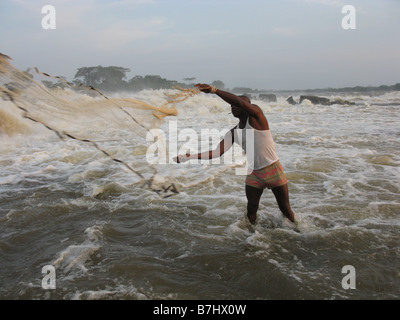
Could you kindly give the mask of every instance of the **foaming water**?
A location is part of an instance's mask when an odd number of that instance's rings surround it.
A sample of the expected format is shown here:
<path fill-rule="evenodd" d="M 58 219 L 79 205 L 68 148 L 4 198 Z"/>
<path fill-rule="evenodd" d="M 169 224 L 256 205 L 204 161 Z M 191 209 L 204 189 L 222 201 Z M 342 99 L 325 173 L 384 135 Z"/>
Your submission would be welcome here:
<path fill-rule="evenodd" d="M 140 187 L 138 177 L 86 144 L 72 139 L 60 140 L 54 133 L 26 120 L 8 102 L 0 102 L 1 111 L 9 115 L 7 132 L 0 135 L 0 250 L 1 280 L 0 297 L 15 299 L 347 299 L 398 299 L 400 284 L 399 264 L 400 188 L 399 114 L 400 96 L 398 92 L 375 97 L 355 95 L 345 97 L 358 103 L 354 106 L 319 106 L 304 102 L 293 107 L 281 96 L 275 104 L 255 100 L 267 115 L 276 144 L 276 149 L 288 178 L 292 206 L 299 220 L 298 231 L 294 230 L 282 217 L 271 192 L 266 190 L 262 196 L 256 226 L 249 225 L 245 216 L 244 176 L 235 174 L 243 165 L 244 155 L 235 156 L 236 163 L 212 163 L 158 164 L 155 179 L 161 182 L 171 176 L 180 187 L 180 194 L 165 199 L 150 190 Z M 229 106 L 215 96 L 200 94 L 176 105 L 177 117 L 165 117 L 156 127 L 164 130 L 167 139 L 175 139 L 174 133 L 168 132 L 171 121 L 176 121 L 178 133 L 190 128 L 200 135 L 202 129 L 218 129 L 212 142 L 222 138 L 217 134 L 236 126 L 236 121 L 229 113 Z M 132 129 L 124 119 L 120 126 L 105 126 L 99 122 L 83 128 L 75 127 L 76 133 L 102 137 L 99 141 L 102 147 L 150 177 L 153 173 L 146 159 L 146 153 L 152 141 L 146 141 L 146 132 Z M 136 94 L 119 93 L 110 98 L 135 99 L 159 106 L 168 101 L 163 90 L 147 90 Z M 44 290 L 41 285 L 44 265 L 53 265 L 56 271 L 56 290 Z M 342 267 L 350 264 L 356 269 L 356 289 L 344 289 Z M 208 149 L 212 144 L 207 140 L 190 142 L 192 150 Z M 136 110 L 135 117 L 145 120 L 147 111 Z M 188 140 L 178 140 L 178 148 L 182 147 Z M 73 100 L 73 93 L 65 91 L 69 98 Z"/>

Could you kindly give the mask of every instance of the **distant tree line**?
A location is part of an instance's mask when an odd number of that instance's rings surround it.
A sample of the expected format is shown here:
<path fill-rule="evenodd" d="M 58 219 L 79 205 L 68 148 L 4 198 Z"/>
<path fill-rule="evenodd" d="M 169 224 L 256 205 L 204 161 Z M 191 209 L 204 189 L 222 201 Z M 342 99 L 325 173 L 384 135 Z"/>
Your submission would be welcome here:
<path fill-rule="evenodd" d="M 264 90 L 254 89 L 246 87 L 236 87 L 231 90 L 236 93 L 245 94 L 250 93 L 261 94 L 266 92 L 287 93 L 293 92 L 298 93 L 298 92 L 311 93 L 353 93 L 357 92 L 361 93 L 376 92 L 381 92 L 400 91 L 400 83 L 396 83 L 395 85 L 368 86 L 343 87 L 341 88 L 326 88 L 314 89 L 292 90 Z"/>
<path fill-rule="evenodd" d="M 290 90 L 294 92 L 315 93 L 360 93 L 377 92 L 381 92 L 400 91 L 400 83 L 397 83 L 393 85 L 370 86 L 357 86 L 353 87 L 331 88 L 317 89 L 295 90 Z M 289 92 L 286 89 L 285 92 Z"/>
<path fill-rule="evenodd" d="M 120 91 L 131 91 L 135 92 L 147 89 L 170 89 L 176 86 L 184 88 L 191 88 L 196 83 L 192 82 L 197 78 L 193 77 L 184 78 L 182 82 L 174 80 L 170 80 L 163 78 L 159 75 L 144 75 L 146 76 L 137 75 L 128 80 L 126 75 L 131 69 L 114 66 L 105 67 L 101 66 L 97 66 L 95 67 L 83 67 L 78 69 L 75 75 L 73 82 L 75 85 L 83 84 L 95 87 L 105 92 Z M 217 80 L 211 83 L 221 89 L 225 88 L 225 84 L 221 80 Z"/>
<path fill-rule="evenodd" d="M 130 69 L 116 66 L 112 66 L 104 67 L 99 65 L 92 67 L 82 67 L 78 69 L 74 77 L 73 82 L 76 86 L 82 84 L 94 87 L 105 92 L 122 91 L 131 91 L 135 92 L 147 89 L 170 89 L 176 86 L 184 88 L 192 88 L 195 83 L 195 77 L 188 77 L 183 79 L 183 82 L 165 79 L 158 75 L 147 75 L 143 76 L 137 75 L 128 80 L 126 74 L 130 72 Z M 258 94 L 266 92 L 278 92 L 282 91 L 289 92 L 293 91 L 312 92 L 333 92 L 377 92 L 400 91 L 400 83 L 391 86 L 385 85 L 374 87 L 370 86 L 364 87 L 358 86 L 354 87 L 317 89 L 301 90 L 261 90 L 244 87 L 235 87 L 229 91 L 241 94 L 253 93 Z M 220 89 L 228 90 L 222 80 L 216 80 L 210 83 Z M 62 86 L 62 84 L 55 84 L 49 81 L 43 81 L 45 85 L 51 87 Z"/>

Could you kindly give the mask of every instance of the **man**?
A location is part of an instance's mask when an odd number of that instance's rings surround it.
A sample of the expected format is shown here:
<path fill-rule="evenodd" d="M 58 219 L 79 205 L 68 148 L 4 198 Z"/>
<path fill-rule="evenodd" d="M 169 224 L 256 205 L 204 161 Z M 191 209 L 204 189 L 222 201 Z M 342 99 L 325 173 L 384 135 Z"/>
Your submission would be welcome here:
<path fill-rule="evenodd" d="M 237 96 L 231 93 L 217 89 L 216 87 L 205 84 L 194 85 L 202 92 L 215 94 L 231 105 L 231 109 L 233 116 L 239 119 L 239 124 L 230 131 L 219 144 L 215 150 L 191 155 L 181 155 L 175 158 L 175 161 L 179 163 L 194 159 L 210 159 L 221 156 L 232 146 L 232 141 L 241 144 L 242 148 L 248 150 L 250 144 L 250 155 L 247 151 L 248 164 L 253 171 L 247 175 L 245 188 L 247 200 L 247 216 L 251 224 L 255 224 L 258 209 L 261 196 L 265 188 L 271 189 L 275 197 L 282 214 L 292 222 L 295 223 L 295 218 L 289 202 L 289 195 L 286 178 L 282 166 L 276 153 L 273 139 L 270 131 L 268 122 L 264 114 L 259 106 L 252 104 L 249 98 L 245 96 Z"/>

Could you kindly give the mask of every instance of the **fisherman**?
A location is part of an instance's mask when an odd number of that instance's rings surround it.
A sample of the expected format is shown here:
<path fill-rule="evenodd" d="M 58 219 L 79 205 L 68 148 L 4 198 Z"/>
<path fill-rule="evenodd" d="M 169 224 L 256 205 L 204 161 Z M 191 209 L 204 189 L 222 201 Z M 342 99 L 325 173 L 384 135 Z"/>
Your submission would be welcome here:
<path fill-rule="evenodd" d="M 238 96 L 207 84 L 197 84 L 196 86 L 201 92 L 215 94 L 231 105 L 231 111 L 233 116 L 239 119 L 238 125 L 231 129 L 219 144 L 215 150 L 207 151 L 202 153 L 181 155 L 177 156 L 174 160 L 178 163 L 184 162 L 194 159 L 212 159 L 221 156 L 232 146 L 233 142 L 240 144 L 246 153 L 251 171 L 247 176 L 245 182 L 245 189 L 247 201 L 247 216 L 251 224 L 255 224 L 261 196 L 265 188 L 270 189 L 273 193 L 280 209 L 283 215 L 296 225 L 295 216 L 290 206 L 287 180 L 283 168 L 277 155 L 267 119 L 260 107 L 251 103 L 250 99 L 246 96 Z M 250 144 L 251 148 L 245 147 Z M 246 141 L 246 137 L 251 141 Z"/>

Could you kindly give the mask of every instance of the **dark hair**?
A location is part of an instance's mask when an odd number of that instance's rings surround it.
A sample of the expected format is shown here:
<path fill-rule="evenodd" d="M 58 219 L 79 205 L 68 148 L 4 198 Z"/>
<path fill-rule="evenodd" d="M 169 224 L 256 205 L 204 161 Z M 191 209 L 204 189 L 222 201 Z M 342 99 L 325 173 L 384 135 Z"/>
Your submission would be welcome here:
<path fill-rule="evenodd" d="M 246 98 L 244 99 L 248 100 L 249 103 L 251 103 L 251 101 L 249 97 L 245 95 L 241 95 L 238 97 L 242 98 Z"/>

